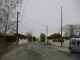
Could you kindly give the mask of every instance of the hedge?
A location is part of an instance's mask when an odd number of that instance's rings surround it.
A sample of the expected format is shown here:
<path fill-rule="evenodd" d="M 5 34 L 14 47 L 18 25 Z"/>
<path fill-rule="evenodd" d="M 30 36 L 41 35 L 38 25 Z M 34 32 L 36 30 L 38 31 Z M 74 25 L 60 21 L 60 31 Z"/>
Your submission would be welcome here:
<path fill-rule="evenodd" d="M 16 36 L 6 36 L 6 38 L 5 43 L 16 42 Z"/>
<path fill-rule="evenodd" d="M 0 45 L 4 44 L 4 38 L 2 37 L 0 37 Z"/>
<path fill-rule="evenodd" d="M 6 39 L 4 41 L 4 36 L 0 35 L 0 45 L 1 45 L 5 43 L 16 42 L 16 36 L 6 36 Z M 18 38 L 18 40 L 19 40 L 19 39 Z"/>

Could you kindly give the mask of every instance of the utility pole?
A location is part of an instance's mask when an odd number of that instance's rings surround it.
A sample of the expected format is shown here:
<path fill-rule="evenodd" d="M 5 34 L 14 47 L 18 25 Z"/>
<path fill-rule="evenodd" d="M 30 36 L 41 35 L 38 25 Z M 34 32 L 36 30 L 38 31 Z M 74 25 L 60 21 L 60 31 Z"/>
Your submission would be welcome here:
<path fill-rule="evenodd" d="M 46 38 L 45 38 L 47 41 L 48 44 L 48 37 L 47 39 L 48 35 L 48 25 L 44 25 L 42 26 L 46 26 Z"/>
<path fill-rule="evenodd" d="M 46 39 L 48 44 L 48 37 L 47 39 L 48 35 L 48 25 L 46 25 Z"/>
<path fill-rule="evenodd" d="M 29 39 L 29 30 L 28 33 L 28 42 L 30 42 Z"/>
<path fill-rule="evenodd" d="M 33 40 L 33 29 L 31 30 L 32 36 L 32 42 Z"/>
<path fill-rule="evenodd" d="M 16 34 L 16 46 L 18 46 L 18 39 L 19 41 L 18 34 L 18 18 L 19 12 L 17 12 L 17 23 Z"/>
<path fill-rule="evenodd" d="M 62 46 L 62 6 L 61 8 L 61 48 Z"/>

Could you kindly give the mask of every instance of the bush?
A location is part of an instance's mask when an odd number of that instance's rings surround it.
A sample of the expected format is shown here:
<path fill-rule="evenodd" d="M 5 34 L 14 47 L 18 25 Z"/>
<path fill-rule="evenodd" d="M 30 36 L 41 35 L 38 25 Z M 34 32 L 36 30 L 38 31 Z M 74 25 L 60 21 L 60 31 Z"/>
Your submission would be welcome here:
<path fill-rule="evenodd" d="M 6 36 L 6 39 L 4 41 L 4 36 L 0 35 L 0 45 L 1 45 L 5 43 L 16 42 L 16 36 Z M 18 38 L 18 40 L 19 40 L 19 39 Z"/>
<path fill-rule="evenodd" d="M 5 43 L 16 42 L 16 36 L 6 36 L 6 38 Z"/>
<path fill-rule="evenodd" d="M 4 41 L 4 37 L 0 37 L 0 45 L 4 44 L 5 42 Z"/>
<path fill-rule="evenodd" d="M 18 34 L 18 37 L 21 39 L 26 39 L 27 37 L 26 36 L 22 34 Z M 16 36 L 16 34 L 13 35 Z"/>

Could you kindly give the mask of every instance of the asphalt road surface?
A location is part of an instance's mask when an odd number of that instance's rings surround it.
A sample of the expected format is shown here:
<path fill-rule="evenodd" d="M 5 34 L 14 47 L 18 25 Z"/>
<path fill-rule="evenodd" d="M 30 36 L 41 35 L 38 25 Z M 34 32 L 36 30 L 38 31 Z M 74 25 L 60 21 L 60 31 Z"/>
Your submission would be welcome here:
<path fill-rule="evenodd" d="M 50 47 L 50 46 L 45 43 L 43 43 L 35 41 L 36 42 L 32 42 L 28 44 L 24 44 L 9 51 L 1 55 L 0 56 L 0 60 L 80 60 L 80 54 L 74 53 L 69 53 L 62 51 L 59 50 L 55 48 Z"/>

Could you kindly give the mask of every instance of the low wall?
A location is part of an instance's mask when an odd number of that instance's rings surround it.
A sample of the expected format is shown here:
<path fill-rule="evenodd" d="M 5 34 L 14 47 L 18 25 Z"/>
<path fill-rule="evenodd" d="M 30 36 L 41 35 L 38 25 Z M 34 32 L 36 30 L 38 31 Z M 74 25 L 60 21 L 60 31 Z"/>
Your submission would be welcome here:
<path fill-rule="evenodd" d="M 47 43 L 47 40 L 44 41 Z"/>
<path fill-rule="evenodd" d="M 56 46 L 61 46 L 61 42 L 53 42 L 53 40 L 48 40 L 48 44 L 49 43 Z M 62 47 L 69 47 L 69 41 L 71 40 L 66 40 L 65 38 L 63 44 L 62 42 Z M 45 42 L 47 42 L 46 39 Z"/>
<path fill-rule="evenodd" d="M 0 46 L 0 53 L 4 52 L 6 50 L 11 48 L 12 47 L 16 46 L 16 42 L 11 42 L 13 43 L 8 43 L 1 45 Z M 28 43 L 28 39 L 19 39 L 18 45 L 19 43 L 19 45 L 24 43 Z"/>
<path fill-rule="evenodd" d="M 1 53 L 6 50 L 16 45 L 16 43 L 14 42 L 12 43 L 8 43 L 1 45 L 0 46 L 0 53 Z"/>
<path fill-rule="evenodd" d="M 28 43 L 28 39 L 19 39 L 18 45 L 19 43 L 19 45 L 24 43 Z"/>
<path fill-rule="evenodd" d="M 69 47 L 69 44 L 70 40 L 64 40 L 64 42 L 62 46 L 65 47 Z"/>

